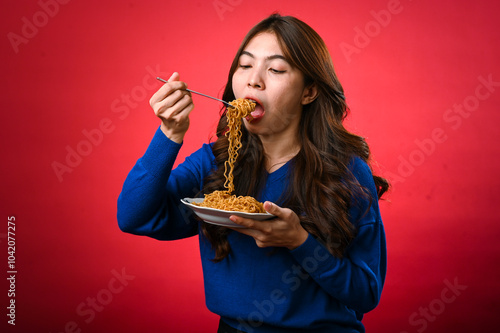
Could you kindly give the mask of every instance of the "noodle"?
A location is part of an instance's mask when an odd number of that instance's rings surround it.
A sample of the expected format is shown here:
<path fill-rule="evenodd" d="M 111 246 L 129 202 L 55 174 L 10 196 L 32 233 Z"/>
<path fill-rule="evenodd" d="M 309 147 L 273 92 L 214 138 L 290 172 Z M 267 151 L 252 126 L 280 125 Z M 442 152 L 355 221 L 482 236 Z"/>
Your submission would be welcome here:
<path fill-rule="evenodd" d="M 238 151 L 241 147 L 241 128 L 242 118 L 248 116 L 255 108 L 255 103 L 245 99 L 238 99 L 229 103 L 234 107 L 227 108 L 226 115 L 228 123 L 228 129 L 225 134 L 228 138 L 229 143 L 228 150 L 228 159 L 225 163 L 225 170 L 224 175 L 226 179 L 224 186 L 227 190 L 230 193 L 234 192 L 233 175 L 234 165 L 238 156 Z"/>
<path fill-rule="evenodd" d="M 227 191 L 215 191 L 210 194 L 206 195 L 204 201 L 197 205 L 204 207 L 213 208 L 228 211 L 234 211 L 250 213 L 265 213 L 265 211 L 262 203 L 257 201 L 256 199 L 250 196 L 240 196 L 232 195 Z"/>
<path fill-rule="evenodd" d="M 227 190 L 223 191 L 215 191 L 210 194 L 206 194 L 203 203 L 196 204 L 200 206 L 229 211 L 237 211 L 251 213 L 265 213 L 262 203 L 250 196 L 238 196 L 230 194 L 234 191 L 234 179 L 233 175 L 234 167 L 238 155 L 238 151 L 241 147 L 241 128 L 242 118 L 249 116 L 251 112 L 255 109 L 255 102 L 245 99 L 240 98 L 229 103 L 233 106 L 227 109 L 226 114 L 228 125 L 228 129 L 225 134 L 228 138 L 228 158 L 224 164 L 225 169 L 224 171 L 225 181 L 224 186 Z"/>

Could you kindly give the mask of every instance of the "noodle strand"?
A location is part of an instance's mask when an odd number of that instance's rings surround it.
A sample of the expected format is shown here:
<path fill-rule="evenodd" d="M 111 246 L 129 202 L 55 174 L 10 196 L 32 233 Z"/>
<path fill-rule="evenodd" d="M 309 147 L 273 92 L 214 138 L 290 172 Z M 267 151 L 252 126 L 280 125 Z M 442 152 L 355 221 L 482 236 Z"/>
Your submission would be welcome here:
<path fill-rule="evenodd" d="M 206 194 L 203 202 L 198 204 L 200 206 L 229 211 L 238 211 L 252 213 L 265 213 L 263 206 L 264 205 L 251 196 L 238 196 L 231 194 L 235 191 L 234 184 L 234 178 L 233 173 L 235 164 L 238 156 L 238 152 L 242 145 L 241 140 L 242 133 L 241 130 L 242 118 L 249 116 L 256 106 L 255 102 L 245 99 L 237 99 L 229 103 L 233 106 L 227 109 L 226 114 L 228 125 L 228 129 L 225 134 L 228 138 L 228 159 L 224 162 L 225 191 L 215 191 L 210 194 Z"/>

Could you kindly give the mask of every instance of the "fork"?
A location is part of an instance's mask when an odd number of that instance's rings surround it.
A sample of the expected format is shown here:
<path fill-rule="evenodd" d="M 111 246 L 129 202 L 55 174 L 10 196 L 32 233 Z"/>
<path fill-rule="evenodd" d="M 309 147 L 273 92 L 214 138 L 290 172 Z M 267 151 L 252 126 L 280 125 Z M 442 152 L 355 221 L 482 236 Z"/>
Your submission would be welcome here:
<path fill-rule="evenodd" d="M 189 92 L 203 96 L 218 101 L 222 103 L 228 107 L 233 107 L 230 103 L 225 101 L 208 95 L 198 92 L 191 90 L 186 88 L 185 90 L 189 91 Z M 160 82 L 168 83 L 168 81 L 163 79 L 159 77 L 157 77 L 157 80 L 162 81 Z"/>

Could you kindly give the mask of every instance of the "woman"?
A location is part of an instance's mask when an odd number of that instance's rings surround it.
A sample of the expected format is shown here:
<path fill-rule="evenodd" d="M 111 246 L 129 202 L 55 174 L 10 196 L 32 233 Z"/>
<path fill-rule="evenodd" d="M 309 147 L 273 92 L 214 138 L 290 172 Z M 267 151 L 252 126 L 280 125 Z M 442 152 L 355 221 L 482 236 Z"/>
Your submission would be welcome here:
<path fill-rule="evenodd" d="M 274 14 L 258 24 L 247 34 L 232 63 L 223 99 L 229 101 L 239 98 L 253 99 L 258 105 L 242 127 L 242 146 L 235 169 L 234 180 L 236 195 L 250 195 L 265 203 L 263 208 L 277 217 L 268 221 L 259 221 L 231 216 L 232 221 L 247 228 L 226 228 L 197 221 L 180 203 L 180 199 L 224 189 L 224 162 L 227 158 L 228 139 L 223 135 L 228 121 L 222 112 L 217 131 L 217 141 L 204 145 L 172 171 L 173 164 L 189 125 L 189 115 L 195 106 L 177 72 L 152 96 L 150 104 L 162 122 L 145 154 L 135 165 L 126 180 L 118 201 L 118 222 L 123 231 L 169 241 L 199 234 L 207 308 L 220 316 L 219 332 L 364 332 L 363 314 L 375 308 L 379 302 L 386 271 L 386 248 L 384 231 L 377 200 L 389 188 L 386 180 L 372 175 L 369 165 L 369 148 L 363 139 L 347 131 L 342 124 L 347 112 L 342 88 L 335 74 L 330 56 L 324 43 L 314 30 L 298 19 Z"/>

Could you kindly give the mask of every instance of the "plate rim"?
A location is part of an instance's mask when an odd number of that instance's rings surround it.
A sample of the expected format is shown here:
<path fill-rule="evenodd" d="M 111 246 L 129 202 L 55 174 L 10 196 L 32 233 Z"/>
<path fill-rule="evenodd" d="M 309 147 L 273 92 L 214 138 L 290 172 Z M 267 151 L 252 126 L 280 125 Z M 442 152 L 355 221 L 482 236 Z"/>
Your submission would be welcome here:
<path fill-rule="evenodd" d="M 253 213 L 237 211 L 232 211 L 224 210 L 208 207 L 204 207 L 195 205 L 191 202 L 187 201 L 188 200 L 192 200 L 195 202 L 200 202 L 204 200 L 204 198 L 184 198 L 180 201 L 193 209 L 194 210 L 209 211 L 225 213 L 232 215 L 236 215 L 242 217 L 246 217 L 251 218 L 256 216 L 263 217 L 269 217 L 266 219 L 270 219 L 276 217 L 276 216 L 267 212 L 265 213 Z"/>

